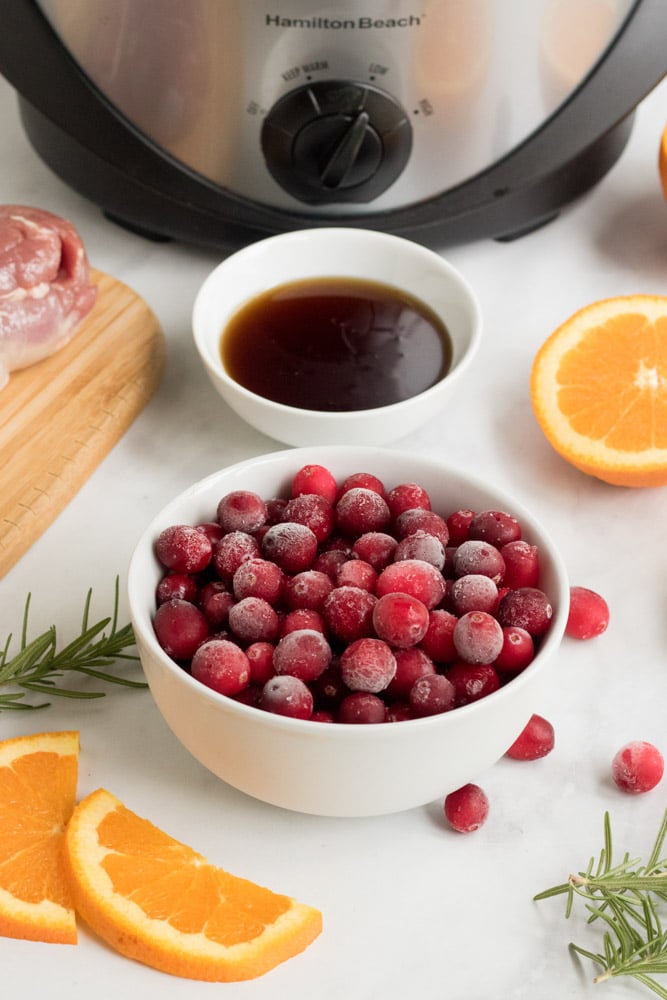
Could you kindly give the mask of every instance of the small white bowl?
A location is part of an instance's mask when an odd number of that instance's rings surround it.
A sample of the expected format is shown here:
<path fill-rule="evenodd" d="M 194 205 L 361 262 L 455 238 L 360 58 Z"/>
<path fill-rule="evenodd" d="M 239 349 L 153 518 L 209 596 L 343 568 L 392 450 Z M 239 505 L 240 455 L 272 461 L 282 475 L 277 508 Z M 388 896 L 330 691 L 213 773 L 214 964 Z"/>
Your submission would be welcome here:
<path fill-rule="evenodd" d="M 195 300 L 192 323 L 195 343 L 210 379 L 227 404 L 250 425 L 273 438 L 291 445 L 332 444 L 383 445 L 407 435 L 435 416 L 470 363 L 478 347 L 481 333 L 481 314 L 475 295 L 460 274 L 438 254 L 409 240 L 380 232 L 338 227 L 296 231 L 271 237 L 246 247 L 218 265 L 203 284 Z M 448 372 L 434 385 L 407 400 L 371 409 L 336 412 L 308 410 L 272 401 L 248 390 L 231 377 L 221 361 L 220 344 L 223 331 L 232 316 L 246 303 L 270 288 L 295 281 L 319 277 L 348 277 L 368 280 L 403 290 L 429 307 L 445 325 L 452 341 L 452 361 Z"/>
<path fill-rule="evenodd" d="M 517 502 L 481 480 L 428 458 L 383 448 L 320 447 L 276 452 L 228 467 L 199 482 L 166 506 L 142 534 L 129 568 L 129 605 L 140 657 L 155 702 L 172 731 L 193 756 L 225 782 L 265 802 L 306 813 L 349 817 L 396 812 L 433 801 L 479 776 L 505 753 L 538 706 L 541 690 L 562 637 L 568 613 L 569 582 L 556 547 L 534 517 Z M 434 508 L 447 513 L 459 508 L 508 510 L 520 519 L 524 538 L 539 546 L 542 571 L 541 587 L 547 592 L 555 610 L 551 625 L 533 662 L 508 684 L 477 702 L 428 718 L 374 725 L 328 724 L 280 717 L 220 695 L 192 678 L 161 649 L 154 634 L 155 590 L 162 573 L 154 554 L 154 543 L 161 530 L 173 523 L 197 524 L 214 516 L 218 500 L 229 491 L 246 488 L 269 498 L 287 491 L 294 473 L 308 462 L 326 465 L 339 481 L 351 473 L 365 471 L 378 475 L 388 488 L 401 482 L 419 481 L 431 494 Z"/>

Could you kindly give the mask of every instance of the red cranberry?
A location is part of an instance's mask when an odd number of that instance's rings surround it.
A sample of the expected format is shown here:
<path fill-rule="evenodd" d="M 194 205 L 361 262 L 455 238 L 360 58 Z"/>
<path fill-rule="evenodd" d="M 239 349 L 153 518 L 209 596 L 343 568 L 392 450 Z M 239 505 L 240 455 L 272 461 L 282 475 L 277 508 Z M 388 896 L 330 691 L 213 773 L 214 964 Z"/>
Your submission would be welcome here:
<path fill-rule="evenodd" d="M 498 675 L 493 665 L 489 664 L 473 664 L 462 662 L 458 662 L 448 669 L 446 676 L 455 687 L 455 702 L 456 706 L 464 705 L 478 700 L 498 690 L 500 683 Z"/>
<path fill-rule="evenodd" d="M 316 630 L 301 630 L 288 633 L 282 637 L 275 648 L 273 656 L 273 664 L 276 674 L 294 676 L 305 682 L 312 681 L 321 675 L 330 663 L 332 654 L 329 644 L 324 636 Z"/>
<path fill-rule="evenodd" d="M 470 524 L 468 538 L 486 541 L 499 549 L 505 544 L 521 538 L 521 527 L 517 519 L 510 514 L 502 511 L 490 510 L 477 512 Z"/>
<path fill-rule="evenodd" d="M 487 613 L 478 611 L 465 614 L 457 621 L 453 634 L 453 640 L 455 648 L 461 659 L 467 663 L 480 664 L 490 664 L 497 658 L 502 648 L 503 642 L 502 628 L 493 616 Z"/>
<path fill-rule="evenodd" d="M 336 479 L 328 469 L 318 464 L 307 464 L 298 470 L 293 478 L 291 486 L 291 493 L 293 497 L 303 494 L 316 494 L 322 496 L 332 504 L 337 500 L 338 490 Z"/>
<path fill-rule="evenodd" d="M 316 709 L 312 714 L 310 718 L 312 722 L 330 723 L 334 723 L 335 719 L 332 712 L 322 709 Z"/>
<path fill-rule="evenodd" d="M 185 573 L 170 573 L 163 577 L 158 584 L 156 591 L 156 600 L 157 604 L 161 604 L 168 600 L 176 598 L 194 603 L 197 599 L 198 591 L 197 583 L 193 577 Z"/>
<path fill-rule="evenodd" d="M 482 789 L 476 784 L 469 783 L 446 796 L 444 804 L 444 811 L 446 818 L 450 825 L 456 832 L 469 833 L 477 830 L 487 821 L 489 810 L 489 803 L 488 798 Z"/>
<path fill-rule="evenodd" d="M 482 574 L 488 576 L 497 584 L 502 580 L 505 570 L 504 561 L 499 550 L 489 543 L 479 540 L 470 540 L 460 543 L 454 555 L 453 565 L 454 575 L 458 577 L 469 574 Z"/>
<path fill-rule="evenodd" d="M 619 789 L 629 794 L 641 794 L 654 788 L 661 781 L 664 771 L 664 760 L 660 751 L 651 743 L 638 740 L 629 743 L 622 747 L 614 756 L 612 762 L 612 778 Z"/>
<path fill-rule="evenodd" d="M 386 707 L 383 701 L 377 695 L 366 692 L 353 692 L 345 697 L 341 702 L 337 714 L 337 722 L 345 724 L 377 724 L 386 722 Z"/>
<path fill-rule="evenodd" d="M 200 602 L 200 606 L 212 628 L 216 630 L 227 626 L 229 619 L 229 613 L 231 608 L 235 603 L 233 595 L 227 591 L 217 591 L 212 593 L 204 600 Z"/>
<path fill-rule="evenodd" d="M 519 760 L 533 760 L 541 758 L 550 753 L 555 744 L 554 728 L 546 719 L 534 713 L 525 727 L 506 753 L 508 757 Z"/>
<path fill-rule="evenodd" d="M 281 596 L 285 578 L 281 569 L 274 563 L 268 560 L 260 558 L 252 558 L 243 562 L 234 573 L 232 580 L 232 589 L 235 597 L 240 600 L 246 597 L 260 597 L 275 606 Z"/>
<path fill-rule="evenodd" d="M 345 695 L 349 692 L 342 679 L 340 664 L 337 659 L 332 659 L 330 664 L 321 675 L 312 682 L 310 686 L 315 698 L 318 708 L 334 711 L 340 703 Z"/>
<path fill-rule="evenodd" d="M 273 676 L 264 686 L 260 699 L 260 706 L 263 710 L 276 714 L 293 718 L 305 720 L 310 719 L 313 709 L 313 696 L 307 685 L 297 677 L 291 675 Z"/>
<path fill-rule="evenodd" d="M 258 529 L 265 523 L 267 514 L 266 505 L 263 499 L 255 493 L 247 490 L 235 490 L 222 497 L 217 506 L 217 520 L 225 532 L 240 531 L 250 533 Z"/>
<path fill-rule="evenodd" d="M 376 587 L 376 596 L 381 597 L 388 593 L 397 592 L 405 593 L 417 598 L 430 610 L 440 603 L 445 593 L 445 583 L 442 575 L 429 563 L 419 560 L 406 559 L 399 562 L 395 562 L 385 568 L 379 575 Z"/>
<path fill-rule="evenodd" d="M 433 535 L 440 541 L 443 547 L 447 546 L 449 541 L 449 533 L 445 519 L 435 512 L 421 508 L 413 508 L 404 511 L 396 518 L 395 525 L 396 533 L 399 540 L 420 531 Z"/>
<path fill-rule="evenodd" d="M 335 513 L 337 527 L 343 534 L 356 538 L 365 533 L 375 531 L 383 531 L 389 524 L 391 519 L 388 506 L 380 494 L 370 489 L 355 487 L 344 492 L 336 504 Z"/>
<path fill-rule="evenodd" d="M 539 589 L 525 587 L 510 591 L 501 598 L 498 608 L 497 617 L 501 626 L 518 626 L 523 628 L 535 638 L 541 636 L 548 630 L 553 614 L 553 609 L 546 595 Z"/>
<path fill-rule="evenodd" d="M 264 528 L 282 521 L 285 508 L 288 502 L 286 498 L 280 497 L 274 497 L 266 500 L 267 516 Z"/>
<path fill-rule="evenodd" d="M 264 599 L 256 597 L 246 597 L 234 604 L 229 611 L 229 627 L 235 636 L 244 643 L 260 641 L 273 641 L 279 634 L 279 618 L 273 607 Z"/>
<path fill-rule="evenodd" d="M 450 545 L 456 547 L 469 538 L 469 527 L 476 513 L 469 509 L 462 509 L 452 513 L 446 518 L 449 534 L 449 539 Z"/>
<path fill-rule="evenodd" d="M 341 566 L 351 559 L 345 551 L 336 549 L 332 549 L 326 551 L 320 552 L 312 564 L 312 569 L 317 571 L 326 573 L 329 576 L 333 583 L 337 583 L 337 575 Z"/>
<path fill-rule="evenodd" d="M 173 525 L 163 530 L 159 535 L 155 544 L 155 554 L 162 565 L 173 572 L 190 574 L 203 571 L 210 564 L 213 548 L 212 543 L 206 534 L 195 527 L 184 525 Z"/>
<path fill-rule="evenodd" d="M 565 632 L 568 636 L 578 639 L 585 640 L 595 637 L 603 633 L 608 625 L 610 615 L 607 603 L 598 593 L 584 587 L 576 586 L 570 588 L 570 603 Z"/>
<path fill-rule="evenodd" d="M 535 651 L 533 639 L 526 630 L 517 626 L 507 626 L 502 628 L 503 634 L 503 646 L 494 663 L 495 667 L 502 672 L 516 673 L 524 669 L 534 659 Z"/>
<path fill-rule="evenodd" d="M 209 636 L 209 624 L 203 612 L 192 603 L 178 599 L 172 599 L 160 605 L 155 614 L 153 623 L 156 636 L 160 645 L 168 655 L 179 661 L 190 660 L 199 645 Z"/>
<path fill-rule="evenodd" d="M 275 562 L 285 573 L 296 573 L 310 568 L 316 556 L 318 543 L 315 535 L 312 530 L 305 525 L 294 522 L 284 522 L 271 526 L 262 539 L 262 552 L 263 556 Z"/>
<path fill-rule="evenodd" d="M 407 702 L 410 691 L 414 683 L 419 677 L 437 672 L 432 659 L 419 647 L 413 647 L 408 649 L 398 649 L 394 651 L 396 663 L 396 673 L 386 689 L 387 697 L 398 701 Z"/>
<path fill-rule="evenodd" d="M 439 714 L 454 708 L 455 702 L 455 687 L 444 675 L 436 673 L 426 673 L 415 680 L 409 693 L 409 705 L 415 717 L 424 717 Z"/>
<path fill-rule="evenodd" d="M 421 649 L 432 659 L 437 663 L 443 664 L 448 663 L 456 658 L 456 651 L 453 640 L 453 633 L 457 620 L 457 616 L 444 609 L 437 608 L 429 612 L 429 626 L 420 644 Z"/>
<path fill-rule="evenodd" d="M 327 628 L 336 638 L 345 642 L 351 642 L 364 637 L 371 637 L 374 632 L 372 620 L 373 610 L 377 600 L 375 596 L 360 588 L 347 586 L 334 588 L 324 602 L 322 612 Z"/>
<path fill-rule="evenodd" d="M 341 676 L 346 686 L 353 691 L 362 691 L 376 694 L 386 688 L 396 673 L 396 660 L 389 645 L 380 639 L 372 638 L 362 638 L 348 645 L 340 657 Z"/>
<path fill-rule="evenodd" d="M 256 539 L 251 535 L 244 532 L 235 531 L 226 534 L 214 548 L 213 561 L 216 571 L 221 578 L 231 584 L 234 574 L 243 561 L 260 556 L 260 548 Z"/>
<path fill-rule="evenodd" d="M 429 624 L 429 610 L 420 600 L 405 593 L 396 592 L 386 594 L 379 598 L 373 610 L 373 624 L 378 637 L 394 647 L 405 648 L 416 645 L 425 635 Z"/>
<path fill-rule="evenodd" d="M 444 568 L 446 557 L 445 548 L 439 538 L 422 530 L 418 530 L 398 541 L 394 555 L 394 561 L 399 561 L 407 559 L 416 559 L 428 562 L 441 572 Z"/>
<path fill-rule="evenodd" d="M 366 472 L 359 472 L 348 475 L 343 481 L 338 492 L 338 498 L 350 490 L 359 488 L 377 493 L 381 498 L 386 498 L 386 492 L 384 484 L 381 479 L 373 474 Z"/>
<path fill-rule="evenodd" d="M 393 521 L 397 519 L 400 514 L 407 510 L 419 508 L 431 510 L 431 499 L 425 488 L 413 482 L 399 484 L 391 489 L 387 495 L 387 501 Z"/>
<path fill-rule="evenodd" d="M 287 607 L 291 610 L 303 608 L 314 610 L 321 610 L 327 597 L 334 587 L 329 575 L 313 569 L 303 571 L 287 578 L 284 590 L 284 596 Z"/>
<path fill-rule="evenodd" d="M 286 635 L 291 632 L 306 629 L 318 631 L 324 634 L 326 630 L 324 620 L 320 612 L 309 608 L 300 608 L 287 612 L 282 620 L 281 629 L 281 635 Z"/>
<path fill-rule="evenodd" d="M 192 676 L 208 687 L 224 695 L 233 696 L 247 686 L 250 678 L 250 666 L 247 656 L 235 643 L 225 640 L 212 639 L 199 646 L 192 659 L 191 668 Z"/>
<path fill-rule="evenodd" d="M 353 545 L 353 552 L 358 558 L 371 564 L 378 573 L 392 562 L 397 545 L 397 540 L 390 534 L 383 532 L 367 532 L 357 538 Z"/>
<path fill-rule="evenodd" d="M 293 522 L 306 525 L 312 530 L 319 544 L 331 536 L 334 528 L 334 507 L 328 500 L 316 494 L 301 494 L 288 501 L 283 512 L 282 522 Z"/>
<path fill-rule="evenodd" d="M 484 611 L 491 614 L 495 612 L 498 602 L 498 588 L 490 577 L 479 574 L 467 574 L 454 580 L 449 591 L 449 598 L 453 611 L 459 616 L 471 611 Z"/>
<path fill-rule="evenodd" d="M 205 521 L 196 525 L 197 530 L 202 531 L 209 539 L 213 545 L 220 541 L 224 534 L 223 530 L 217 521 Z"/>
<path fill-rule="evenodd" d="M 373 593 L 377 582 L 377 572 L 371 564 L 361 559 L 348 559 L 340 565 L 337 571 L 335 582 L 337 586 L 355 586 Z"/>
<path fill-rule="evenodd" d="M 274 647 L 272 643 L 264 641 L 258 641 L 247 646 L 245 650 L 245 654 L 248 660 L 250 669 L 250 683 L 257 686 L 261 687 L 274 675 L 273 660 Z"/>
<path fill-rule="evenodd" d="M 505 566 L 505 572 L 503 578 L 503 585 L 511 589 L 516 589 L 522 587 L 535 587 L 539 584 L 540 570 L 538 548 L 521 539 L 504 544 L 500 550 Z"/>
<path fill-rule="evenodd" d="M 415 717 L 408 703 L 395 701 L 386 706 L 385 722 L 392 723 L 406 721 Z"/>

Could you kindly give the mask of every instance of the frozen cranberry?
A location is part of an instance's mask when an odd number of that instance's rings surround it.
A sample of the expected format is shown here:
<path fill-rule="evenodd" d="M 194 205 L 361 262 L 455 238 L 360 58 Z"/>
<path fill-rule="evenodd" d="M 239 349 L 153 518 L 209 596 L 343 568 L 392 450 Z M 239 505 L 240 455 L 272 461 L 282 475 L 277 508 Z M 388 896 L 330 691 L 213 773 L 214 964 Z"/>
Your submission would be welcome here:
<path fill-rule="evenodd" d="M 379 575 L 376 587 L 376 596 L 381 597 L 388 593 L 397 592 L 405 593 L 417 598 L 430 610 L 440 603 L 445 593 L 445 583 L 441 573 L 436 570 L 431 564 L 421 560 L 413 560 L 407 559 L 393 563 L 385 568 Z"/>
<path fill-rule="evenodd" d="M 414 647 L 407 649 L 398 649 L 393 651 L 396 662 L 396 673 L 386 689 L 387 698 L 400 701 L 407 701 L 411 689 L 414 683 L 419 677 L 437 672 L 433 661 L 420 647 Z"/>
<path fill-rule="evenodd" d="M 503 585 L 511 589 L 516 589 L 522 587 L 535 587 L 539 584 L 540 574 L 539 552 L 537 546 L 533 545 L 522 539 L 506 543 L 501 547 L 500 552 L 505 565 L 505 570 L 503 578 Z"/>
<path fill-rule="evenodd" d="M 339 660 L 334 658 L 322 674 L 312 682 L 310 686 L 315 698 L 318 708 L 334 711 L 340 703 L 344 696 L 349 692 L 342 679 Z"/>
<path fill-rule="evenodd" d="M 214 591 L 206 599 L 200 602 L 200 606 L 212 628 L 216 630 L 227 626 L 229 619 L 229 613 L 231 608 L 235 603 L 234 595 L 227 591 Z"/>
<path fill-rule="evenodd" d="M 197 530 L 202 531 L 209 539 L 214 546 L 223 536 L 224 532 L 220 525 L 217 521 L 206 521 L 196 525 Z"/>
<path fill-rule="evenodd" d="M 630 742 L 621 748 L 614 756 L 612 762 L 612 777 L 618 788 L 625 792 L 632 794 L 640 794 L 651 790 L 661 781 L 664 771 L 664 760 L 660 751 L 652 743 L 637 740 Z"/>
<path fill-rule="evenodd" d="M 273 656 L 273 666 L 277 675 L 290 675 L 298 678 L 305 682 L 309 682 L 320 676 L 330 663 L 332 654 L 329 644 L 324 636 L 316 630 L 298 630 L 284 635 L 276 645 Z"/>
<path fill-rule="evenodd" d="M 303 629 L 310 629 L 318 631 L 324 634 L 326 630 L 324 620 L 320 612 L 309 608 L 298 608 L 286 613 L 281 624 L 281 635 L 285 635 L 291 632 Z"/>
<path fill-rule="evenodd" d="M 320 545 L 319 552 L 322 554 L 329 551 L 334 551 L 343 555 L 348 559 L 355 557 L 353 550 L 353 542 L 348 538 L 336 533 L 334 533 Z"/>
<path fill-rule="evenodd" d="M 392 562 L 397 545 L 397 540 L 390 534 L 383 532 L 367 532 L 357 538 L 353 545 L 353 552 L 358 558 L 371 564 L 378 573 Z"/>
<path fill-rule="evenodd" d="M 386 722 L 386 707 L 381 698 L 374 694 L 366 692 L 353 692 L 345 697 L 341 702 L 338 709 L 337 717 L 338 723 L 349 724 L 378 724 Z"/>
<path fill-rule="evenodd" d="M 173 572 L 184 573 L 197 573 L 203 571 L 210 564 L 213 548 L 212 543 L 205 533 L 194 527 L 186 525 L 173 525 L 160 532 L 155 544 L 155 554 L 162 565 Z"/>
<path fill-rule="evenodd" d="M 553 614 L 553 609 L 545 593 L 537 588 L 525 587 L 510 591 L 500 599 L 497 613 L 497 617 L 501 626 L 518 626 L 523 628 L 535 638 L 543 635 L 548 630 Z"/>
<path fill-rule="evenodd" d="M 454 555 L 453 567 L 455 576 L 458 577 L 469 574 L 482 574 L 488 576 L 497 584 L 503 577 L 505 570 L 504 561 L 499 550 L 489 543 L 479 540 L 470 540 L 462 543 L 458 546 Z"/>
<path fill-rule="evenodd" d="M 332 712 L 322 709 L 316 709 L 312 714 L 310 718 L 312 722 L 330 723 L 334 723 L 335 719 Z"/>
<path fill-rule="evenodd" d="M 525 629 L 517 626 L 507 626 L 502 628 L 503 636 L 503 646 L 494 663 L 496 669 L 502 672 L 513 673 L 521 671 L 534 659 L 535 651 L 533 639 Z"/>
<path fill-rule="evenodd" d="M 428 628 L 420 644 L 420 648 L 432 659 L 437 663 L 444 664 L 454 660 L 457 656 L 453 641 L 453 633 L 457 620 L 457 616 L 444 609 L 437 608 L 430 611 Z"/>
<path fill-rule="evenodd" d="M 340 657 L 341 676 L 346 686 L 352 691 L 361 691 L 375 694 L 386 689 L 396 672 L 396 661 L 392 651 L 387 643 L 378 638 L 362 638 L 348 645 Z"/>
<path fill-rule="evenodd" d="M 333 504 L 337 498 L 338 490 L 336 479 L 327 468 L 317 464 L 307 464 L 299 469 L 293 478 L 291 486 L 291 493 L 293 497 L 303 494 L 318 494 Z"/>
<path fill-rule="evenodd" d="M 386 706 L 385 721 L 391 723 L 406 721 L 414 718 L 414 715 L 408 703 L 395 701 Z"/>
<path fill-rule="evenodd" d="M 342 565 L 350 560 L 348 554 L 342 550 L 330 549 L 319 553 L 314 561 L 311 568 L 316 571 L 325 573 L 329 576 L 333 583 L 337 582 L 338 571 Z"/>
<path fill-rule="evenodd" d="M 167 601 L 158 607 L 153 620 L 154 629 L 160 645 L 168 655 L 179 661 L 190 660 L 199 645 L 209 636 L 209 624 L 203 612 L 190 602 L 175 598 Z"/>
<path fill-rule="evenodd" d="M 338 492 L 338 498 L 350 490 L 359 488 L 372 491 L 386 499 L 386 491 L 383 481 L 373 474 L 366 472 L 359 472 L 351 474 L 344 479 Z"/>
<path fill-rule="evenodd" d="M 228 621 L 229 627 L 235 636 L 242 642 L 273 641 L 278 635 L 280 625 L 278 615 L 272 606 L 262 598 L 256 597 L 246 597 L 239 601 L 230 608 Z"/>
<path fill-rule="evenodd" d="M 271 526 L 262 539 L 262 553 L 264 557 L 273 560 L 285 573 L 296 573 L 310 568 L 316 556 L 318 543 L 315 535 L 312 530 L 305 525 L 294 522 L 284 522 Z"/>
<path fill-rule="evenodd" d="M 334 587 L 333 582 L 327 574 L 313 569 L 303 571 L 287 578 L 284 589 L 284 596 L 287 607 L 291 610 L 302 608 L 314 610 L 321 610 L 325 600 Z"/>
<path fill-rule="evenodd" d="M 386 502 L 380 494 L 372 490 L 359 487 L 355 487 L 344 492 L 336 504 L 335 513 L 337 527 L 345 535 L 356 538 L 365 533 L 375 531 L 382 531 L 390 524 L 390 513 Z"/>
<path fill-rule="evenodd" d="M 261 686 L 250 683 L 236 694 L 231 696 L 234 701 L 255 708 L 260 708 L 261 690 Z"/>
<path fill-rule="evenodd" d="M 284 519 L 283 514 L 288 501 L 285 497 L 274 497 L 266 500 L 266 507 L 267 511 L 266 524 L 262 527 L 266 527 L 280 522 Z"/>
<path fill-rule="evenodd" d="M 250 534 L 238 531 L 227 533 L 214 548 L 213 561 L 216 571 L 221 578 L 231 584 L 234 574 L 243 561 L 260 556 L 260 548 L 256 539 Z"/>
<path fill-rule="evenodd" d="M 335 581 L 337 586 L 355 586 L 373 593 L 377 582 L 377 572 L 370 563 L 360 559 L 348 559 L 338 567 Z"/>
<path fill-rule="evenodd" d="M 460 833 L 469 833 L 477 830 L 487 821 L 489 810 L 489 801 L 484 791 L 477 784 L 469 783 L 446 796 L 444 804 L 444 810 L 445 816 L 452 829 Z"/>
<path fill-rule="evenodd" d="M 439 571 L 443 571 L 445 564 L 445 548 L 439 538 L 434 535 L 422 530 L 418 530 L 398 541 L 394 555 L 394 561 L 399 561 L 407 559 L 417 559 L 428 562 Z"/>
<path fill-rule="evenodd" d="M 521 526 L 517 519 L 510 514 L 502 511 L 487 510 L 476 513 L 470 524 L 468 536 L 470 539 L 486 541 L 499 549 L 504 545 L 521 538 Z"/>
<path fill-rule="evenodd" d="M 373 610 L 373 624 L 378 637 L 394 647 L 405 648 L 416 645 L 425 635 L 429 624 L 429 609 L 418 599 L 408 594 L 397 592 L 386 594 L 379 598 Z"/>
<path fill-rule="evenodd" d="M 272 605 L 276 605 L 281 596 L 285 578 L 281 569 L 272 561 L 259 558 L 252 558 L 243 562 L 234 573 L 232 580 L 232 590 L 237 600 L 252 596 L 262 598 Z"/>
<path fill-rule="evenodd" d="M 437 673 L 426 673 L 415 680 L 409 693 L 409 705 L 415 717 L 425 717 L 442 713 L 455 707 L 455 687 L 444 675 Z"/>
<path fill-rule="evenodd" d="M 306 525 L 312 530 L 319 544 L 330 537 L 334 528 L 334 507 L 328 500 L 316 494 L 301 494 L 288 501 L 283 512 L 282 522 L 293 522 Z"/>
<path fill-rule="evenodd" d="M 449 541 L 451 545 L 456 547 L 469 538 L 469 527 L 476 513 L 469 509 L 462 509 L 452 513 L 446 518 L 449 534 Z"/>
<path fill-rule="evenodd" d="M 184 573 L 169 573 L 159 581 L 156 591 L 156 603 L 161 604 L 168 600 L 176 598 L 194 603 L 197 599 L 198 591 L 198 587 L 194 578 L 188 574 Z"/>
<path fill-rule="evenodd" d="M 230 696 L 236 694 L 248 685 L 250 677 L 250 666 L 247 656 L 234 642 L 212 639 L 199 646 L 192 657 L 191 672 L 193 677 L 205 685 L 221 694 Z"/>
<path fill-rule="evenodd" d="M 351 642 L 364 637 L 371 637 L 374 633 L 372 618 L 373 610 L 377 600 L 375 596 L 360 588 L 348 586 L 334 588 L 324 602 L 322 613 L 327 627 L 336 638 L 345 642 Z"/>
<path fill-rule="evenodd" d="M 273 660 L 274 647 L 272 643 L 264 641 L 258 641 L 247 646 L 245 650 L 245 654 L 248 660 L 250 669 L 250 683 L 261 687 L 274 675 Z"/>
<path fill-rule="evenodd" d="M 534 760 L 544 757 L 554 748 L 555 742 L 554 728 L 546 719 L 539 715 L 533 714 L 525 727 L 506 753 L 508 757 L 519 760 Z"/>
<path fill-rule="evenodd" d="M 425 488 L 413 482 L 399 484 L 392 488 L 387 495 L 387 501 L 393 521 L 406 510 L 420 508 L 431 510 L 431 499 Z"/>
<path fill-rule="evenodd" d="M 217 506 L 217 517 L 218 521 L 225 532 L 240 531 L 251 533 L 263 525 L 267 517 L 266 505 L 263 499 L 254 492 L 246 490 L 235 490 L 222 497 Z"/>
<path fill-rule="evenodd" d="M 455 702 L 456 706 L 464 705 L 478 700 L 498 690 L 500 683 L 498 675 L 493 665 L 489 664 L 473 664 L 462 662 L 457 662 L 448 669 L 446 676 L 455 687 Z"/>
<path fill-rule="evenodd" d="M 420 531 L 430 534 L 438 538 L 444 548 L 449 543 L 449 533 L 445 519 L 434 511 L 421 508 L 414 508 L 403 511 L 396 519 L 395 524 L 396 533 L 399 540 Z"/>
<path fill-rule="evenodd" d="M 458 620 L 454 628 L 453 637 L 454 646 L 461 659 L 468 663 L 478 664 L 483 663 L 490 664 L 496 659 L 502 649 L 503 641 L 502 628 L 493 616 L 487 613 L 474 611 L 467 613 Z"/>
<path fill-rule="evenodd" d="M 297 677 L 291 675 L 273 676 L 267 681 L 262 690 L 260 701 L 260 706 L 263 710 L 276 714 L 288 717 L 305 720 L 310 719 L 313 709 L 313 696 L 307 685 Z"/>
<path fill-rule="evenodd" d="M 605 600 L 597 593 L 589 589 L 579 586 L 570 587 L 570 600 L 569 611 L 565 631 L 568 636 L 578 639 L 585 640 L 598 636 L 606 630 L 610 618 L 609 608 Z"/>
<path fill-rule="evenodd" d="M 452 581 L 449 596 L 452 609 L 459 616 L 471 611 L 484 611 L 491 614 L 495 612 L 498 602 L 498 588 L 490 577 L 479 574 L 467 574 Z"/>

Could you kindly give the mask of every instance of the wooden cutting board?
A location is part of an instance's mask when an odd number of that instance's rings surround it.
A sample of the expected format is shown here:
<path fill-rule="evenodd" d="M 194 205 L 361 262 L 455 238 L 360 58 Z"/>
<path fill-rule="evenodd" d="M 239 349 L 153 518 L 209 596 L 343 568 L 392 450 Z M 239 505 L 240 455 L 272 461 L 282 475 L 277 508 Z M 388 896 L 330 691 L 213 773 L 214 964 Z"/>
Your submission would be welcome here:
<path fill-rule="evenodd" d="M 98 288 L 97 302 L 68 345 L 48 359 L 10 375 L 9 383 L 0 392 L 0 579 L 56 518 L 128 428 L 151 397 L 160 380 L 165 362 L 165 338 L 152 310 L 134 291 L 115 279 L 96 270 L 90 275 Z"/>

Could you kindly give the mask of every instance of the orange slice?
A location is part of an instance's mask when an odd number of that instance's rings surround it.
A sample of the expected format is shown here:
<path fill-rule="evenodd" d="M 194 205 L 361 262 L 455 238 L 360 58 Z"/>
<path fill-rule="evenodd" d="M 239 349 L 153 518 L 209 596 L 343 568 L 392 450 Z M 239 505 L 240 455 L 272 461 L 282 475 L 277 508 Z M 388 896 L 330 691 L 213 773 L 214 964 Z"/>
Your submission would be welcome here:
<path fill-rule="evenodd" d="M 634 295 L 601 300 L 578 311 L 549 337 L 538 352 L 533 365 L 530 387 L 532 406 L 539 425 L 550 443 L 563 458 L 584 472 L 611 484 L 634 487 L 667 485 L 667 297 Z"/>
<path fill-rule="evenodd" d="M 667 126 L 662 133 L 659 151 L 659 173 L 664 197 L 667 199 Z"/>
<path fill-rule="evenodd" d="M 75 810 L 65 837 L 65 862 L 77 911 L 96 933 L 122 954 L 173 975 L 207 981 L 234 981 L 255 978 L 305 949 L 321 931 L 321 914 L 313 908 L 214 867 L 192 849 L 171 838 L 147 820 L 137 816 L 106 790 L 100 788 L 81 801 Z"/>
<path fill-rule="evenodd" d="M 74 809 L 78 766 L 79 737 L 77 732 L 52 732 L 20 737 L 0 742 L 0 934 L 8 937 L 47 942 L 75 944 L 77 939 L 75 916 L 62 860 L 62 848 L 65 827 Z"/>

